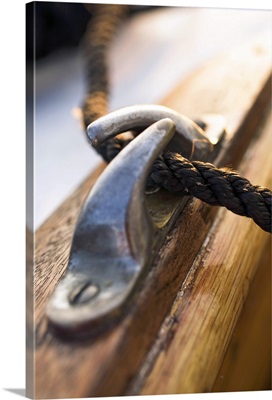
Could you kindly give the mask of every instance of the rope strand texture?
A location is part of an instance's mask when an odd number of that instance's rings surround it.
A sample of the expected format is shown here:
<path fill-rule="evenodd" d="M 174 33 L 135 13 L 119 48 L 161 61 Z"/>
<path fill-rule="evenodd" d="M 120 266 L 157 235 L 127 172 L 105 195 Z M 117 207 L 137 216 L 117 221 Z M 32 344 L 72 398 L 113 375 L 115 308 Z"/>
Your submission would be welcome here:
<path fill-rule="evenodd" d="M 245 178 L 241 176 L 236 172 L 223 168 L 216 168 L 213 164 L 196 161 L 190 161 L 179 154 L 175 153 L 166 153 L 157 160 L 154 165 L 149 179 L 156 185 L 169 191 L 182 192 L 187 191 L 187 193 L 211 205 L 222 206 L 236 214 L 252 218 L 257 225 L 267 232 L 271 232 L 272 193 L 269 189 L 259 186 L 254 186 Z"/>
<path fill-rule="evenodd" d="M 109 90 L 108 67 L 107 59 L 109 47 L 116 32 L 128 10 L 128 6 L 116 5 L 95 5 L 94 12 L 87 27 L 83 42 L 86 80 L 86 95 L 82 106 L 83 122 L 86 128 L 91 122 L 104 115 L 108 112 L 108 94 Z"/>
<path fill-rule="evenodd" d="M 270 190 L 259 186 L 254 186 L 246 179 L 242 177 L 237 173 L 224 168 L 220 169 L 211 164 L 197 161 L 190 161 L 175 153 L 168 153 L 160 156 L 154 164 L 148 182 L 148 188 L 163 188 L 169 191 L 183 194 L 190 194 L 211 205 L 222 206 L 239 215 L 250 217 L 265 231 L 271 232 L 272 194 Z M 129 11 L 128 6 L 112 5 L 99 5 L 88 26 L 84 40 L 86 68 L 87 93 L 82 107 L 83 121 L 85 128 L 92 122 L 108 112 L 108 94 L 109 90 L 107 54 L 113 37 L 124 17 Z M 118 136 L 105 142 L 96 149 L 102 156 L 106 162 L 110 162 L 130 141 Z"/>

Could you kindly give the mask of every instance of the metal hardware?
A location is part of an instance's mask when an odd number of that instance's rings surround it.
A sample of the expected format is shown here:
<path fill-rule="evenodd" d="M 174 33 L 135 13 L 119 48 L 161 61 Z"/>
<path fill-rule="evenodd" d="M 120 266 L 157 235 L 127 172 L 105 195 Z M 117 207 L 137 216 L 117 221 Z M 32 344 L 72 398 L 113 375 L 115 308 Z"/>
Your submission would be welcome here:
<path fill-rule="evenodd" d="M 175 124 L 177 132 L 167 147 L 168 151 L 182 151 L 182 155 L 187 158 L 194 158 L 198 160 L 208 160 L 210 155 L 213 151 L 213 145 L 217 144 L 219 137 L 207 137 L 203 129 L 193 121 L 171 109 L 160 105 L 141 105 L 137 106 L 131 106 L 120 109 L 98 119 L 89 125 L 87 129 L 87 135 L 93 146 L 95 146 L 116 135 L 131 129 L 136 130 L 142 129 L 163 118 L 170 118 Z M 216 117 L 218 124 L 221 117 L 221 133 L 224 128 L 223 123 L 224 118 L 220 116 Z M 215 118 L 210 118 L 209 125 L 214 122 Z M 212 129 L 213 133 L 216 130 Z"/>
<path fill-rule="evenodd" d="M 164 115 L 159 113 L 160 120 L 150 126 L 123 149 L 99 177 L 84 205 L 75 228 L 67 270 L 65 275 L 56 288 L 47 306 L 47 316 L 53 329 L 68 336 L 88 336 L 104 329 L 120 318 L 132 298 L 136 283 L 148 270 L 158 250 L 187 200 L 163 191 L 148 196 L 144 194 L 146 180 L 153 163 L 158 156 L 173 139 L 175 131 L 178 126 L 179 142 L 185 144 L 188 152 L 192 152 L 194 139 L 198 153 L 202 149 L 204 154 L 210 161 L 217 153 L 216 148 L 224 135 L 222 121 L 217 123 L 217 131 L 211 131 L 215 148 L 202 129 L 190 120 L 173 112 L 174 118 L 160 118 Z M 100 119 L 87 131 L 91 141 L 97 143 L 116 134 L 135 127 L 134 123 L 138 123 L 138 107 L 134 108 L 135 113 L 129 114 L 134 110 L 130 107 L 128 113 L 126 108 L 122 119 L 122 111 L 116 112 Z M 154 109 L 145 108 L 144 126 L 155 118 Z M 155 108 L 161 112 L 163 107 Z"/>

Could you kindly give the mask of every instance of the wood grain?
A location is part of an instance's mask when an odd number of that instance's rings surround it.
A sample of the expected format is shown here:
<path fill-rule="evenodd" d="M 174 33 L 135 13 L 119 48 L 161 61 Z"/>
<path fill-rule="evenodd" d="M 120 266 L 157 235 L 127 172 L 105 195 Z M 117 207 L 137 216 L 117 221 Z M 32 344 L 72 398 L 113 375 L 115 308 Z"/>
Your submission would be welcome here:
<path fill-rule="evenodd" d="M 211 391 L 221 365 L 235 326 L 244 303 L 252 280 L 260 259 L 263 254 L 268 234 L 260 230 L 248 219 L 240 218 L 222 209 L 217 215 L 214 228 L 210 233 L 202 250 L 202 254 L 197 260 L 189 272 L 170 314 L 175 323 L 171 325 L 167 320 L 161 330 L 163 336 L 153 347 L 157 348 L 156 361 L 141 390 L 141 394 L 168 394 L 206 392 Z M 258 141 L 254 142 L 247 152 L 240 170 L 253 182 L 257 181 L 262 185 L 267 186 L 271 185 L 272 160 L 270 156 L 271 142 L 272 118 L 271 114 Z M 260 158 L 266 160 L 265 166 L 260 162 Z"/>
<path fill-rule="evenodd" d="M 35 356 L 34 365 L 35 374 L 34 393 L 37 398 L 52 398 L 121 395 L 135 376 L 152 344 L 163 321 L 169 312 L 176 295 L 193 263 L 213 222 L 217 209 L 201 204 L 197 199 L 190 202 L 180 217 L 173 231 L 159 254 L 146 279 L 138 289 L 139 293 L 126 316 L 120 324 L 107 333 L 94 339 L 72 342 L 54 336 L 48 329 L 44 311 L 48 299 L 65 270 L 73 228 L 81 205 L 90 187 L 105 166 L 101 166 L 43 225 L 38 231 L 35 238 L 34 324 L 36 328 Z M 182 113 L 196 116 L 204 112 L 220 112 L 226 115 L 231 129 L 229 134 L 231 151 L 228 149 L 221 161 L 236 162 L 246 147 L 262 117 L 264 110 L 270 99 L 269 86 L 270 66 L 269 47 L 261 38 L 255 43 L 250 43 L 231 56 L 227 55 L 214 61 L 190 77 L 162 103 Z M 239 151 L 235 152 L 232 147 L 240 142 Z M 258 233 L 259 227 L 251 230 Z M 240 220 L 236 215 L 233 221 Z M 204 295 L 202 302 L 207 303 Z M 259 52 L 255 51 L 257 45 Z"/>
<path fill-rule="evenodd" d="M 269 237 L 258 264 L 256 272 L 244 307 L 234 331 L 225 357 L 212 390 L 214 392 L 249 391 L 271 390 L 272 386 L 271 383 L 271 329 L 272 325 L 271 302 L 271 242 Z"/>

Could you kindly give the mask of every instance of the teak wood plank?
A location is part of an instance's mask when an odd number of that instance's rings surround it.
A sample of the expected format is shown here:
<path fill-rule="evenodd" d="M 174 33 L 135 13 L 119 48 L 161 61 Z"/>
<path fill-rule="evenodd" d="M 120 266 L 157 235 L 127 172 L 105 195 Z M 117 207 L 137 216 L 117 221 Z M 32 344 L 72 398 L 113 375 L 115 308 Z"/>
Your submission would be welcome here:
<path fill-rule="evenodd" d="M 34 367 L 35 375 L 33 391 L 27 384 L 27 392 L 38 398 L 50 398 L 122 395 L 132 378 L 136 375 L 164 319 L 170 310 L 177 293 L 203 243 L 217 213 L 217 209 L 204 205 L 195 199 L 189 202 L 143 283 L 138 289 L 138 294 L 124 319 L 110 331 L 96 338 L 82 341 L 69 341 L 54 336 L 48 329 L 45 314 L 45 307 L 50 296 L 65 270 L 68 257 L 70 243 L 77 215 L 91 185 L 105 166 L 102 165 L 95 175 L 86 181 L 42 226 L 35 235 L 34 276 L 34 310 L 35 342 Z M 231 129 L 229 135 L 231 151 L 225 152 L 221 162 L 235 163 L 246 147 L 256 128 L 270 99 L 269 85 L 270 69 L 270 48 L 261 37 L 256 43 L 250 43 L 241 49 L 211 62 L 204 68 L 194 74 L 162 103 L 190 116 L 197 116 L 204 112 L 220 112 L 227 117 L 227 121 Z M 234 151 L 233 146 L 239 144 L 239 152 Z M 234 215 L 233 218 L 242 219 Z"/>
<path fill-rule="evenodd" d="M 271 390 L 272 386 L 271 361 L 272 316 L 271 311 L 271 244 L 270 237 L 266 242 L 266 246 L 261 256 L 246 302 L 234 331 L 225 357 L 212 390 L 214 392 L 249 391 Z"/>
<path fill-rule="evenodd" d="M 181 291 L 177 297 L 170 314 L 171 318 L 161 327 L 162 337 L 154 346 L 153 352 L 156 356 L 156 361 L 152 369 L 142 387 L 141 394 L 168 394 L 206 392 L 210 392 L 217 376 L 234 328 L 244 303 L 256 269 L 264 251 L 268 234 L 260 230 L 249 220 L 245 218 L 239 218 L 223 209 L 218 214 L 213 228 L 210 232 L 202 251 L 202 255 L 197 260 L 187 276 Z M 252 182 L 257 181 L 264 186 L 271 186 L 272 160 L 270 156 L 271 142 L 272 118 L 271 114 L 259 140 L 254 142 L 245 155 L 245 160 L 241 166 L 243 172 Z M 259 161 L 265 159 L 265 164 Z"/>

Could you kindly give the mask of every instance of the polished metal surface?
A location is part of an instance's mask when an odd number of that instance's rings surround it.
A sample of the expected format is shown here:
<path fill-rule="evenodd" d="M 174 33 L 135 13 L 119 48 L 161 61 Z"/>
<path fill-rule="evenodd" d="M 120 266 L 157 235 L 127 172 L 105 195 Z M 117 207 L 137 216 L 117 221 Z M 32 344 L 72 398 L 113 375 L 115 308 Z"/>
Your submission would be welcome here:
<path fill-rule="evenodd" d="M 119 133 L 125 132 L 126 130 L 145 128 L 157 121 L 164 118 L 169 118 L 175 123 L 176 129 L 176 133 L 171 143 L 169 144 L 168 149 L 172 151 L 179 149 L 184 157 L 198 159 L 202 158 L 207 159 L 208 155 L 211 151 L 211 142 L 207 138 L 203 130 L 194 122 L 190 119 L 165 106 L 155 105 L 138 105 L 127 107 L 117 110 L 98 119 L 90 124 L 87 129 L 87 136 L 94 147 Z"/>
<path fill-rule="evenodd" d="M 144 190 L 145 182 L 152 164 L 174 134 L 175 130 L 174 123 L 168 119 L 164 119 L 151 126 L 137 138 L 130 143 L 112 162 L 100 177 L 94 186 L 83 208 L 75 229 L 67 271 L 65 276 L 56 289 L 47 307 L 47 314 L 51 323 L 61 330 L 69 330 L 76 333 L 87 325 L 91 327 L 100 324 L 105 317 L 108 322 L 119 314 L 137 279 L 148 259 L 154 240 L 154 228 L 146 207 L 144 199 Z"/>
<path fill-rule="evenodd" d="M 220 117 L 203 117 L 202 124 L 213 139 L 213 144 L 201 129 L 192 121 L 168 109 L 158 106 L 156 115 L 160 120 L 152 124 L 125 147 L 104 171 L 95 184 L 81 211 L 74 233 L 67 270 L 64 278 L 60 281 L 47 306 L 47 316 L 52 327 L 58 332 L 70 336 L 88 336 L 104 329 L 119 319 L 123 314 L 133 297 L 133 293 L 137 282 L 151 267 L 154 259 L 167 234 L 189 198 L 181 197 L 161 190 L 157 193 L 145 196 L 145 186 L 152 164 L 173 138 L 178 125 L 179 143 L 187 143 L 190 153 L 194 145 L 194 141 L 204 135 L 204 145 L 200 159 L 214 159 L 224 134 L 224 120 Z M 133 124 L 139 122 L 138 108 L 134 108 L 135 112 L 131 114 L 131 107 L 116 113 L 112 113 L 102 118 L 102 125 L 95 124 L 95 129 L 89 129 L 88 133 L 93 142 L 98 143 L 127 129 L 135 128 Z M 155 118 L 154 109 L 146 108 L 145 125 Z M 173 116 L 175 120 L 167 118 L 160 119 L 162 111 Z M 122 111 L 126 117 L 122 121 Z"/>

